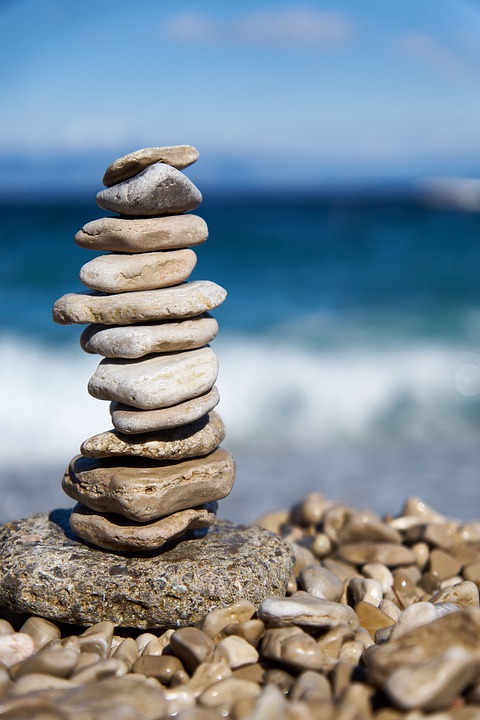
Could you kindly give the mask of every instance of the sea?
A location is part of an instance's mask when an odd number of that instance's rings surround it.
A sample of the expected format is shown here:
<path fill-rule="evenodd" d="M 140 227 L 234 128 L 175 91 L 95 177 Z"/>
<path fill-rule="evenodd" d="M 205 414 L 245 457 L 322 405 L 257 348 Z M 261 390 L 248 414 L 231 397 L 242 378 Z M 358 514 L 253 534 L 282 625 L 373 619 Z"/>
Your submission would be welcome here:
<path fill-rule="evenodd" d="M 211 279 L 228 289 L 227 301 L 214 312 L 221 329 L 212 345 L 219 358 L 220 413 L 228 431 L 224 445 L 236 456 L 237 478 L 232 494 L 220 503 L 219 517 L 250 523 L 265 513 L 290 506 L 312 491 L 361 509 L 367 507 L 383 515 L 399 513 L 404 500 L 414 494 L 447 515 L 471 520 L 480 516 L 480 213 L 434 206 L 416 193 L 283 192 L 275 193 L 209 192 L 198 212 L 209 223 L 210 239 L 196 250 L 199 259 L 191 279 Z M 107 402 L 89 397 L 86 384 L 101 358 L 81 351 L 79 326 L 56 326 L 51 319 L 52 304 L 64 293 L 82 291 L 78 271 L 94 254 L 75 245 L 73 237 L 82 224 L 106 214 L 94 205 L 94 195 L 53 200 L 49 196 L 4 201 L 0 208 L 0 369 L 2 404 L 0 414 L 0 522 L 72 503 L 59 488 L 63 472 L 85 438 L 111 428 Z"/>

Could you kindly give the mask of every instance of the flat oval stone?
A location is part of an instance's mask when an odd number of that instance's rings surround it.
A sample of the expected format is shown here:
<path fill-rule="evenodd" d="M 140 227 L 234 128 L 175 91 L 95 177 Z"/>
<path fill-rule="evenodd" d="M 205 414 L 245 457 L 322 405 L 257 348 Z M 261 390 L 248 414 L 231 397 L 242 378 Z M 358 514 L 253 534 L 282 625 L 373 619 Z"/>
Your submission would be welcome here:
<path fill-rule="evenodd" d="M 183 213 L 197 208 L 202 200 L 202 195 L 196 186 L 181 172 L 169 165 L 162 163 L 156 163 L 147 167 L 137 175 L 105 189 L 99 192 L 96 197 L 96 202 L 101 208 L 129 216 L 154 216 Z"/>
<path fill-rule="evenodd" d="M 333 627 L 340 624 L 345 624 L 351 627 L 357 627 L 359 623 L 357 616 L 352 608 L 344 604 L 317 598 L 305 592 L 300 592 L 290 597 L 269 597 L 262 602 L 258 612 L 258 617 L 270 626 L 279 627 L 295 624 L 316 627 Z"/>
<path fill-rule="evenodd" d="M 137 253 L 184 248 L 197 245 L 206 241 L 208 237 L 208 228 L 206 222 L 201 217 L 192 214 L 154 218 L 128 218 L 106 217 L 87 223 L 75 235 L 75 242 L 81 247 L 92 250 L 133 253 Z"/>
<path fill-rule="evenodd" d="M 145 325 L 130 325 L 125 327 L 109 326 L 94 324 L 87 326 L 81 335 L 80 342 L 83 350 L 89 353 L 96 354 L 111 358 L 137 359 L 146 355 L 164 352 L 174 352 L 202 347 L 210 342 L 216 335 L 218 331 L 218 322 L 207 313 L 198 317 L 177 322 L 170 321 Z"/>
<path fill-rule="evenodd" d="M 172 286 L 186 281 L 195 267 L 197 259 L 196 254 L 190 248 L 171 251 L 132 254 L 110 254 L 99 256 L 83 265 L 80 271 L 80 279 L 82 283 L 91 289 L 107 293 L 117 293 L 155 289 Z"/>
<path fill-rule="evenodd" d="M 62 324 L 100 323 L 107 325 L 126 325 L 154 320 L 177 319 L 201 314 L 222 304 L 226 296 L 226 291 L 220 286 L 210 281 L 196 281 L 172 287 L 154 290 L 102 295 L 71 293 L 64 295 L 55 302 L 52 315 L 55 322 Z"/>
<path fill-rule="evenodd" d="M 147 410 L 170 406 L 203 394 L 212 388 L 216 380 L 218 372 L 218 364 L 215 354 L 209 347 L 182 353 L 150 356 L 146 359 L 138 361 L 120 360 L 103 360 L 89 381 L 88 391 L 94 398 L 117 401 Z"/>
<path fill-rule="evenodd" d="M 150 165 L 159 162 L 167 164 L 179 170 L 181 170 L 196 162 L 199 156 L 198 150 L 192 146 L 188 145 L 157 147 L 144 148 L 128 154 L 117 159 L 110 164 L 105 172 L 103 179 L 103 184 L 108 187 L 136 175 Z"/>
<path fill-rule="evenodd" d="M 197 623 L 211 610 L 231 604 L 243 598 L 250 600 L 256 607 L 267 595 L 284 595 L 293 564 L 293 555 L 290 547 L 275 534 L 255 526 L 248 527 L 224 522 L 216 523 L 204 536 L 187 539 L 160 552 L 145 556 L 120 556 L 94 548 L 79 541 L 69 529 L 70 510 L 55 510 L 50 514 L 44 513 L 8 523 L 0 527 L 0 604 L 15 612 L 33 614 L 53 620 L 82 625 L 87 625 L 110 619 L 115 625 L 140 628 L 175 628 Z M 26 658 L 27 652 L 15 660 Z"/>
<path fill-rule="evenodd" d="M 218 390 L 215 386 L 205 394 L 170 407 L 149 411 L 141 410 L 116 402 L 110 403 L 110 411 L 113 424 L 117 430 L 125 434 L 136 434 L 180 426 L 195 421 L 215 408 L 220 399 Z"/>
<path fill-rule="evenodd" d="M 136 522 L 146 522 L 190 507 L 221 499 L 230 493 L 235 477 L 235 467 L 233 456 L 220 448 L 206 457 L 174 463 L 122 459 L 121 463 L 110 460 L 95 460 L 79 456 L 73 459 L 63 478 L 62 486 L 67 495 L 98 512 L 110 512 L 122 515 Z"/>
<path fill-rule="evenodd" d="M 404 565 L 414 564 L 416 559 L 414 554 L 408 547 L 391 543 L 379 542 L 360 542 L 356 543 L 348 543 L 339 547 L 337 551 L 337 556 L 342 560 L 357 565 L 362 565 L 367 563 L 376 562 L 382 563 L 389 567 L 393 567 Z"/>
<path fill-rule="evenodd" d="M 73 508 L 70 520 L 70 527 L 77 536 L 101 548 L 118 552 L 148 552 L 157 550 L 170 541 L 180 538 L 191 531 L 207 528 L 215 522 L 216 503 L 212 503 L 179 511 L 167 516 L 144 523 L 135 523 L 121 515 L 110 513 L 97 513 L 80 503 Z"/>
<path fill-rule="evenodd" d="M 93 436 L 82 443 L 80 451 L 84 456 L 95 458 L 118 456 L 133 456 L 164 460 L 178 460 L 207 455 L 215 450 L 225 438 L 225 428 L 220 416 L 214 412 L 189 424 L 157 432 L 142 435 L 128 436 L 123 435 L 117 431 L 109 431 Z"/>

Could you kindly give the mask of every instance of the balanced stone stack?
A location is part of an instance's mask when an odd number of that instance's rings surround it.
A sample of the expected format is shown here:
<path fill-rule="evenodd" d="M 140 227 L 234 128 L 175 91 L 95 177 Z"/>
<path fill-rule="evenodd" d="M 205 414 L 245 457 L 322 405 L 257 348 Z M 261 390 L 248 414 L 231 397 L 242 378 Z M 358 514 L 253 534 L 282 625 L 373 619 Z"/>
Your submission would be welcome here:
<path fill-rule="evenodd" d="M 84 351 L 104 356 L 88 385 L 91 396 L 111 401 L 110 410 L 114 428 L 83 441 L 80 454 L 71 461 L 62 482 L 64 491 L 78 503 L 71 513 L 70 526 L 77 536 L 101 548 L 121 552 L 155 551 L 171 541 L 211 525 L 215 521 L 216 501 L 229 494 L 236 474 L 232 455 L 219 447 L 225 435 L 222 420 L 213 410 L 220 399 L 215 384 L 218 369 L 216 356 L 208 344 L 217 335 L 217 321 L 207 312 L 223 303 L 227 292 L 212 281 L 187 282 L 197 260 L 191 247 L 206 241 L 209 232 L 203 219 L 188 212 L 197 208 L 203 198 L 193 183 L 180 171 L 197 160 L 198 152 L 191 146 L 140 149 L 111 163 L 103 177 L 106 188 L 97 195 L 98 206 L 120 214 L 90 222 L 79 231 L 74 240 L 83 248 L 108 252 L 86 263 L 80 270 L 80 279 L 92 292 L 67 294 L 54 303 L 53 318 L 60 324 L 89 323 L 80 340 Z"/>

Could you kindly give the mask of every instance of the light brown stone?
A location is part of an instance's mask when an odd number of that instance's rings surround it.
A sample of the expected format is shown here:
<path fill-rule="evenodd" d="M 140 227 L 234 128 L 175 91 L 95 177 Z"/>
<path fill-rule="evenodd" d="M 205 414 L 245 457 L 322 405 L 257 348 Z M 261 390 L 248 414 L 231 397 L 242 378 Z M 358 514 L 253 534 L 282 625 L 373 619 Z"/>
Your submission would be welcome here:
<path fill-rule="evenodd" d="M 53 640 L 60 638 L 61 634 L 60 629 L 53 623 L 45 619 L 39 617 L 31 616 L 25 622 L 20 629 L 20 632 L 30 635 L 37 651 Z"/>
<path fill-rule="evenodd" d="M 168 542 L 183 536 L 193 530 L 208 528 L 215 520 L 215 503 L 179 511 L 148 523 L 134 523 L 122 516 L 110 513 L 98 514 L 79 503 L 73 509 L 70 520 L 70 527 L 78 537 L 104 549 L 122 552 L 148 552 L 159 549 Z"/>
<path fill-rule="evenodd" d="M 133 667 L 133 672 L 141 673 L 147 676 L 158 678 L 163 684 L 169 684 L 173 676 L 176 672 L 184 670 L 183 664 L 177 657 L 165 655 L 160 656 L 152 655 L 143 655 L 135 661 Z"/>
<path fill-rule="evenodd" d="M 118 293 L 156 289 L 171 286 L 184 282 L 188 279 L 196 264 L 196 255 L 191 249 L 181 249 L 174 251 L 158 252 L 135 254 L 110 254 L 98 256 L 81 267 L 80 272 L 80 280 L 86 287 L 100 292 L 111 293 Z"/>
<path fill-rule="evenodd" d="M 401 539 L 399 533 L 387 524 L 382 522 L 376 514 L 367 510 L 359 512 L 343 506 L 334 506 L 326 510 L 323 520 L 323 530 L 335 542 L 341 544 L 367 542 L 400 543 Z"/>
<path fill-rule="evenodd" d="M 214 661 L 219 662 L 223 660 L 232 670 L 243 666 L 255 663 L 259 660 L 259 655 L 256 649 L 244 639 L 235 635 L 231 635 L 220 640 L 217 645 L 214 652 Z"/>
<path fill-rule="evenodd" d="M 230 667 L 223 661 L 221 662 L 204 662 L 196 667 L 188 684 L 188 686 L 195 696 L 197 697 L 208 687 L 214 684 L 224 678 L 232 676 L 232 672 Z"/>
<path fill-rule="evenodd" d="M 224 627 L 221 634 L 224 636 L 236 636 L 244 638 L 248 642 L 256 648 L 265 631 L 264 623 L 258 619 L 253 619 L 242 622 L 228 624 L 228 625 Z"/>
<path fill-rule="evenodd" d="M 377 607 L 362 601 L 355 606 L 355 611 L 359 619 L 360 625 L 366 629 L 374 640 L 377 630 L 392 626 L 393 622 L 392 618 L 387 615 Z"/>
<path fill-rule="evenodd" d="M 459 583 L 451 586 L 448 586 L 440 590 L 428 600 L 432 603 L 442 602 L 455 603 L 463 607 L 479 607 L 479 593 L 477 585 L 473 582 L 469 581 L 463 581 Z"/>
<path fill-rule="evenodd" d="M 150 165 L 159 162 L 167 164 L 179 170 L 181 170 L 196 162 L 199 156 L 198 150 L 190 145 L 180 145 L 176 146 L 154 147 L 145 148 L 132 152 L 117 159 L 110 164 L 105 172 L 103 179 L 103 184 L 108 187 L 136 175 Z"/>
<path fill-rule="evenodd" d="M 170 645 L 172 650 L 190 672 L 193 672 L 201 663 L 213 661 L 215 646 L 214 642 L 203 632 L 199 628 L 188 627 L 186 628 L 181 628 L 172 634 L 170 641 Z"/>
<path fill-rule="evenodd" d="M 379 562 L 384 564 L 388 567 L 395 567 L 401 565 L 407 565 L 415 563 L 415 555 L 408 547 L 391 543 L 377 542 L 360 542 L 358 543 L 351 543 L 340 546 L 337 551 L 339 559 L 358 565 L 362 565 L 371 562 Z"/>
<path fill-rule="evenodd" d="M 17 679 L 25 675 L 36 673 L 40 673 L 60 677 L 68 677 L 74 669 L 78 660 L 78 653 L 74 650 L 65 649 L 63 650 L 54 650 L 37 653 L 23 661 L 10 668 L 10 673 L 13 679 Z"/>
<path fill-rule="evenodd" d="M 226 626 L 233 623 L 243 623 L 251 619 L 255 611 L 255 607 L 252 603 L 245 599 L 241 599 L 227 607 L 218 608 L 209 613 L 204 617 L 199 626 L 202 631 L 214 640 L 219 639 L 221 633 Z"/>
<path fill-rule="evenodd" d="M 110 460 L 93 460 L 79 456 L 74 458 L 63 479 L 62 487 L 69 496 L 97 512 L 118 514 L 137 522 L 148 522 L 191 507 L 223 498 L 231 491 L 235 477 L 235 467 L 233 456 L 220 448 L 206 457 L 174 463 L 131 460 L 114 461 Z"/>
<path fill-rule="evenodd" d="M 461 563 L 449 554 L 442 550 L 436 548 L 431 551 L 429 559 L 429 569 L 432 574 L 442 580 L 452 577 L 458 574 L 461 568 Z"/>
<path fill-rule="evenodd" d="M 210 281 L 195 281 L 171 287 L 153 290 L 103 295 L 72 293 L 64 295 L 55 302 L 53 309 L 53 320 L 62 325 L 96 323 L 108 325 L 126 325 L 148 321 L 165 320 L 196 316 L 219 306 L 225 300 L 226 292 L 222 287 Z"/>
<path fill-rule="evenodd" d="M 353 609 L 343 604 L 317 598 L 305 592 L 299 592 L 290 597 L 268 597 L 262 603 L 258 611 L 258 617 L 268 625 L 279 627 L 294 624 L 316 627 L 332 627 L 339 624 L 345 624 L 356 628 L 359 624 L 358 619 Z"/>
<path fill-rule="evenodd" d="M 336 575 L 320 565 L 309 565 L 302 569 L 299 576 L 303 587 L 309 593 L 318 598 L 336 602 L 340 600 L 343 594 L 344 588 L 344 584 Z"/>

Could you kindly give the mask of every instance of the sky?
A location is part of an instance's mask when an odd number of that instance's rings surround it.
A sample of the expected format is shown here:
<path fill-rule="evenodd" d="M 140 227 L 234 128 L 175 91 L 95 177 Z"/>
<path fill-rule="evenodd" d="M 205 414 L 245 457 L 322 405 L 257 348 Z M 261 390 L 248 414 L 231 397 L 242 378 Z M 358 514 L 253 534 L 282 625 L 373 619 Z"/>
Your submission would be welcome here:
<path fill-rule="evenodd" d="M 141 147 L 190 143 L 199 149 L 202 157 L 193 173 L 204 183 L 221 186 L 315 186 L 320 184 L 401 180 L 433 175 L 475 176 L 480 167 L 480 0 L 345 0 L 306 2 L 291 0 L 213 0 L 190 2 L 171 0 L 0 0 L 0 100 L 0 190 L 20 192 L 31 187 L 88 187 L 96 183 L 110 160 Z"/>

